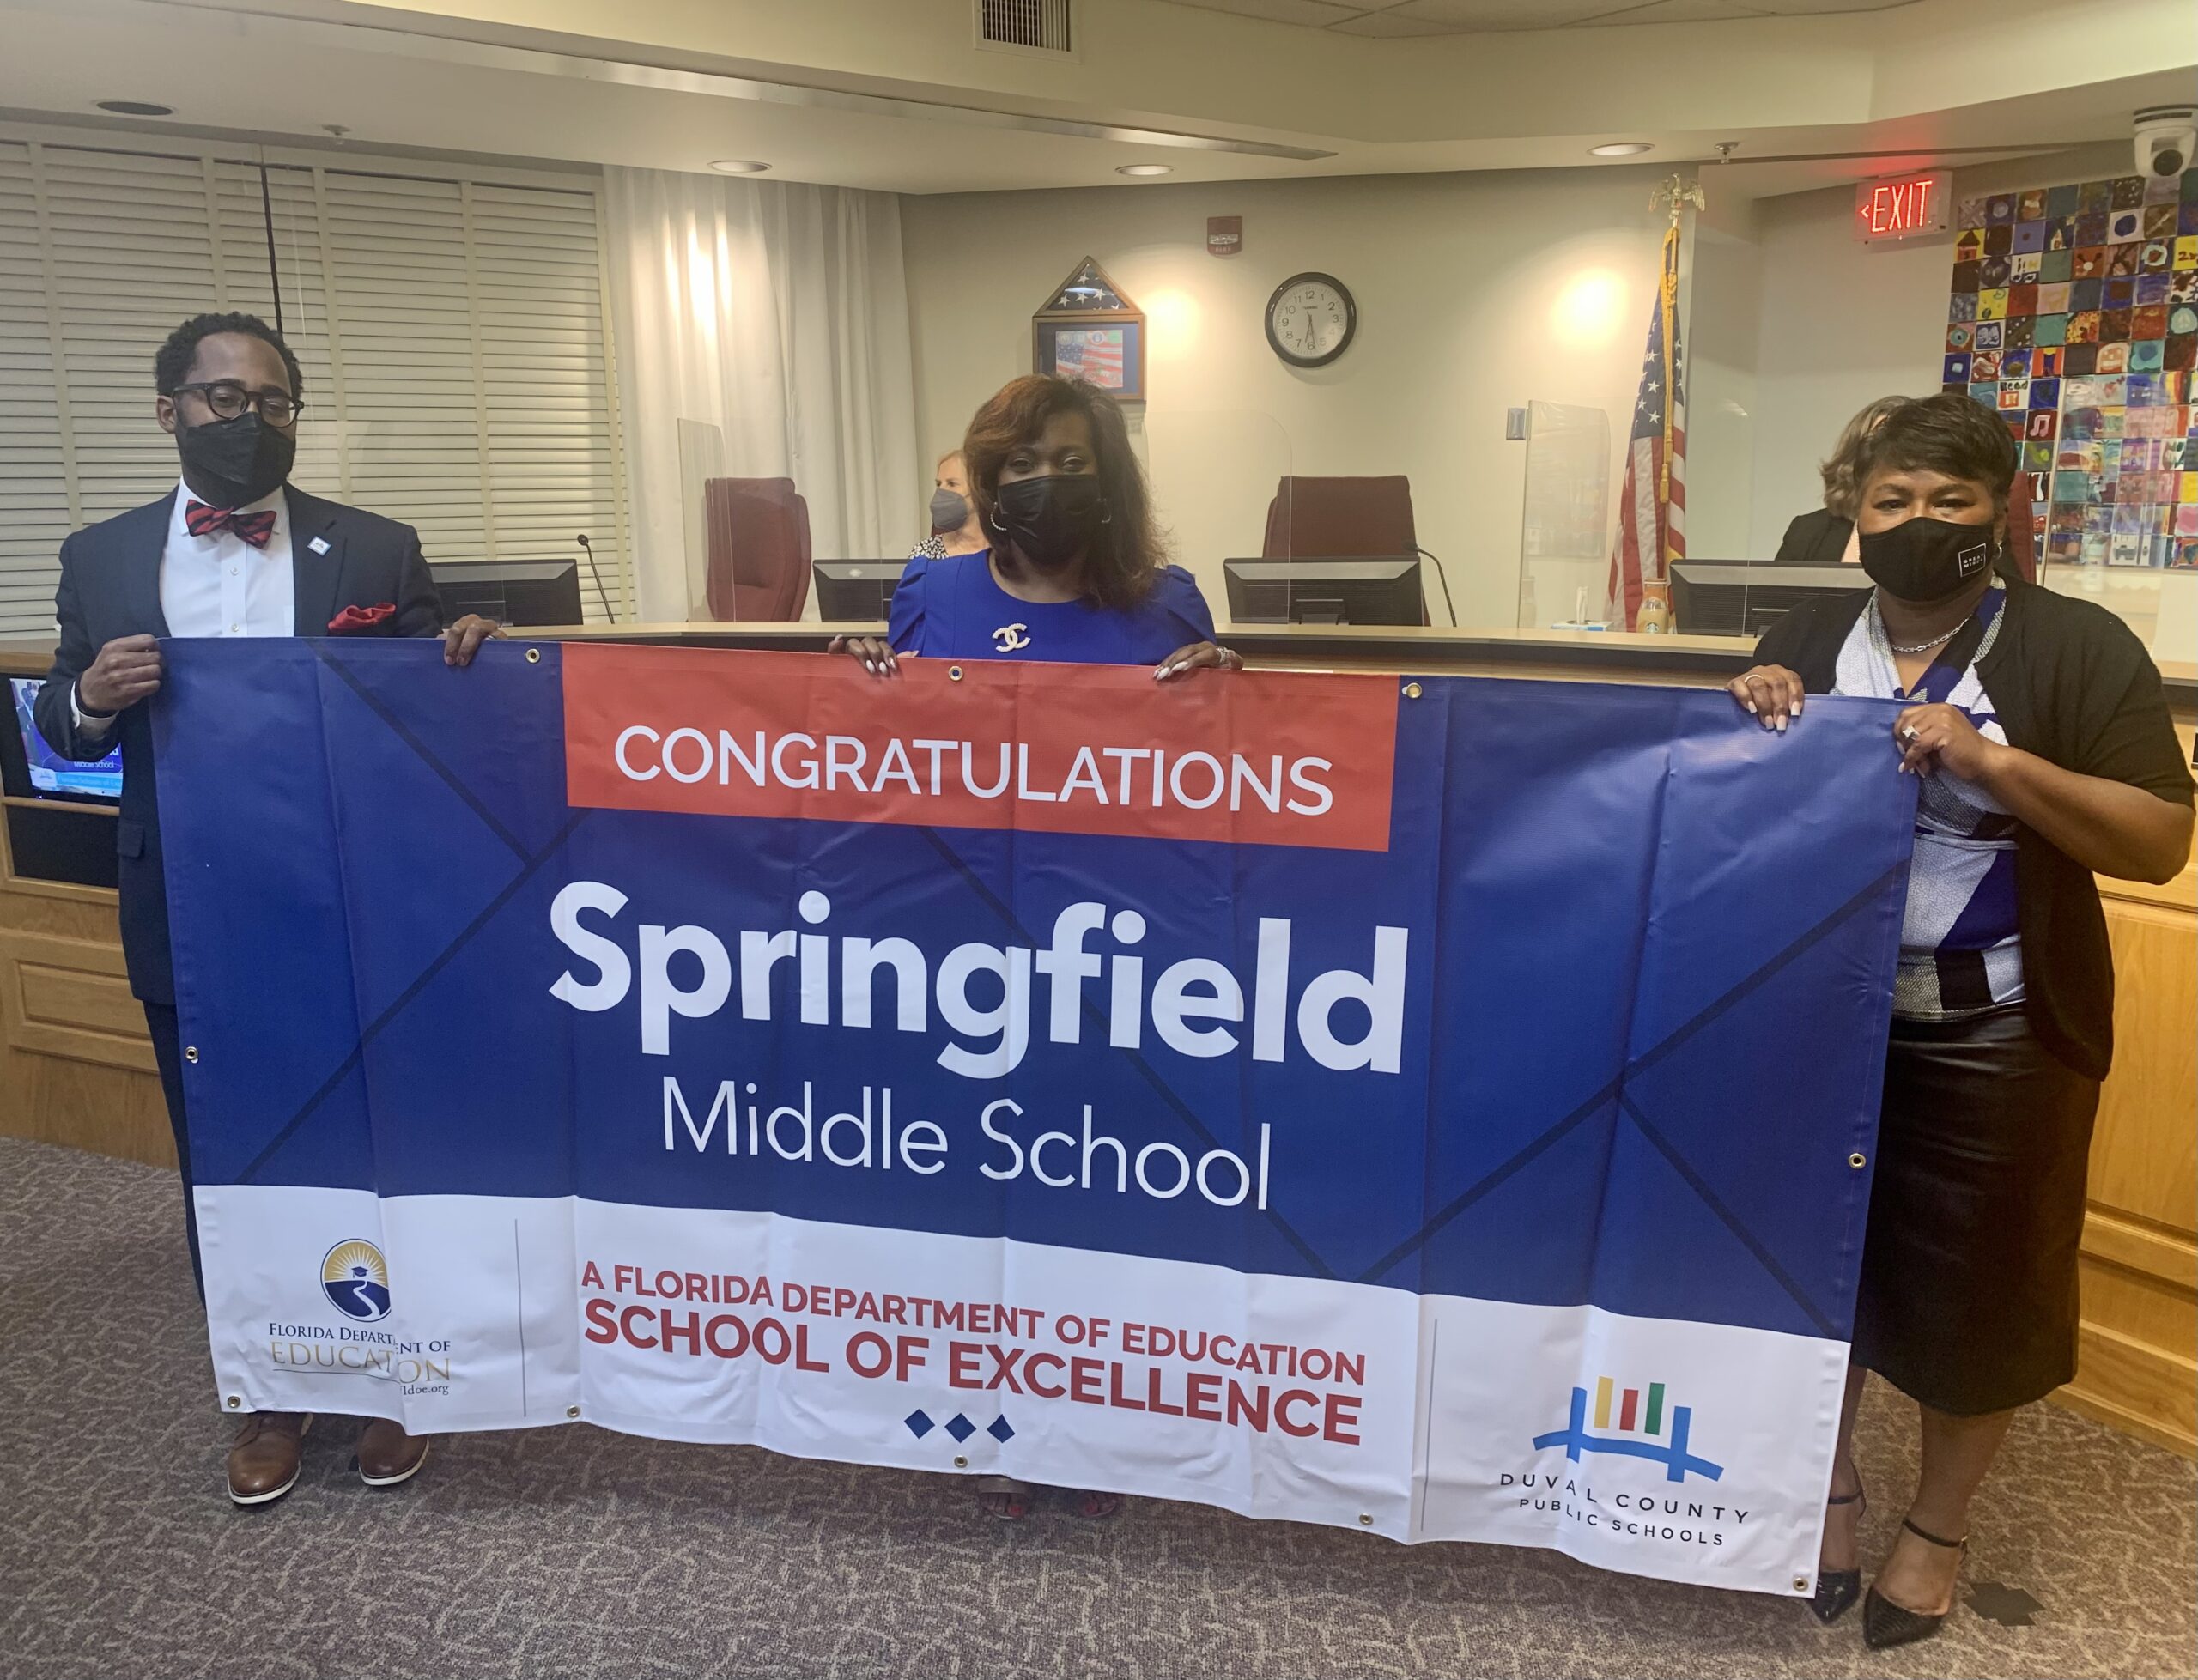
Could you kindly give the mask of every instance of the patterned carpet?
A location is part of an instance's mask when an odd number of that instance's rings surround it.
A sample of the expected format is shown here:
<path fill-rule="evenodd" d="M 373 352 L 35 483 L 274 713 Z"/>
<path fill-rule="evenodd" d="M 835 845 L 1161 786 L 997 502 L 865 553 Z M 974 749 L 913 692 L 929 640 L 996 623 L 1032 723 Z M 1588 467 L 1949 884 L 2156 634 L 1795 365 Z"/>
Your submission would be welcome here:
<path fill-rule="evenodd" d="M 232 1510 L 219 1484 L 229 1423 L 217 1415 L 179 1233 L 173 1174 L 0 1137 L 0 1670 L 11 1677 L 218 1676 L 719 1677 L 1157 1677 L 2191 1676 L 2198 1572 L 2193 1465 L 2049 1406 L 2026 1414 L 1980 1505 L 1964 1605 L 1936 1641 L 1877 1657 L 1862 1647 L 1857 1614 L 1825 1630 L 1796 1603 L 1607 1575 L 1550 1554 L 1455 1544 L 1406 1548 L 1349 1533 L 1143 1501 L 1096 1525 L 1051 1504 L 1012 1527 L 984 1517 L 968 1492 L 934 1477 L 629 1439 L 585 1426 L 445 1440 L 416 1483 L 374 1494 L 348 1471 L 354 1424 L 323 1420 L 296 1492 L 264 1512 Z M 1914 1458 L 1913 1418 L 1878 1388 L 1863 1419 L 1862 1465 L 1880 1501 L 1865 1530 L 1873 1556 L 1888 1545 Z"/>

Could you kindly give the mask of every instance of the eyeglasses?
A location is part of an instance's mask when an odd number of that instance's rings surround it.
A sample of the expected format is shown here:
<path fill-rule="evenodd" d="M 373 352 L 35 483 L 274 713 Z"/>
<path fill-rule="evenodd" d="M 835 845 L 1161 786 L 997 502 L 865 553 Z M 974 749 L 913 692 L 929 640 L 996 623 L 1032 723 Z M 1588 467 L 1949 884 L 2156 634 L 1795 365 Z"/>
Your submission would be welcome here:
<path fill-rule="evenodd" d="M 209 383 L 178 385 L 174 389 L 176 395 L 187 391 L 199 393 L 215 415 L 221 419 L 234 419 L 244 414 L 248 408 L 256 407 L 265 423 L 280 428 L 293 423 L 305 405 L 301 400 L 277 391 L 254 392 L 231 380 Z"/>

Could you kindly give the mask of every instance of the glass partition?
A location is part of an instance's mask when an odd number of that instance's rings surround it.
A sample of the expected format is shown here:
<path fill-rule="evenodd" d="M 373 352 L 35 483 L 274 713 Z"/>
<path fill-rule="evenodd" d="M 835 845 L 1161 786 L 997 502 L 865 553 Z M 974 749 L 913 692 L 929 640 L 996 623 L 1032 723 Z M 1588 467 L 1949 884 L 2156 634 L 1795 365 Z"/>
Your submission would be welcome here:
<path fill-rule="evenodd" d="M 1611 451 L 1609 418 L 1602 409 L 1533 400 L 1530 403 L 1521 516 L 1516 627 L 1522 629 L 1600 628 L 1604 621 L 1609 570 L 1608 513 Z"/>
<path fill-rule="evenodd" d="M 1294 549 L 1290 534 L 1293 497 L 1285 493 L 1294 472 L 1294 455 L 1288 434 L 1272 415 L 1246 409 L 1132 409 L 1132 438 L 1146 468 L 1157 519 L 1166 534 L 1173 559 L 1192 573 L 1219 624 L 1290 622 L 1293 579 L 1287 572 Z"/>
<path fill-rule="evenodd" d="M 689 622 L 706 622 L 714 617 L 708 603 L 709 538 L 707 510 L 707 482 L 726 476 L 721 428 L 708 422 L 683 417 L 677 422 L 679 476 L 681 487 L 682 547 L 684 561 L 686 615 Z"/>

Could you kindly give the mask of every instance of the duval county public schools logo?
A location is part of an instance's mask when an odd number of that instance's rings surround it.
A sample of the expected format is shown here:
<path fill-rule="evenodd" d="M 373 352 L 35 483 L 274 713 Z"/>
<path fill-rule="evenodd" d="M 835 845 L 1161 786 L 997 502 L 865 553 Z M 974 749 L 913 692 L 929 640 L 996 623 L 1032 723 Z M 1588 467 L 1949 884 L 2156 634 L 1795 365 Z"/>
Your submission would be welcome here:
<path fill-rule="evenodd" d="M 1613 1453 L 1648 1459 L 1665 1465 L 1665 1480 L 1680 1483 L 1691 1474 L 1715 1482 L 1721 1477 L 1722 1466 L 1689 1453 L 1691 1408 L 1674 1405 L 1667 1412 L 1666 1384 L 1650 1383 L 1643 1405 L 1642 1390 L 1630 1387 L 1623 1390 L 1614 1410 L 1613 1380 L 1605 1375 L 1597 1379 L 1592 1427 L 1597 1433 L 1616 1428 L 1617 1434 L 1590 1433 L 1588 1390 L 1576 1386 L 1571 1391 L 1570 1418 L 1566 1428 L 1533 1437 L 1536 1450 L 1563 1446 L 1569 1459 L 1577 1464 L 1584 1453 Z"/>
<path fill-rule="evenodd" d="M 361 1239 L 349 1239 L 337 1244 L 324 1258 L 321 1283 L 325 1295 L 337 1309 L 354 1319 L 370 1322 L 386 1317 L 392 1307 L 386 1266 L 383 1255 L 375 1245 Z"/>

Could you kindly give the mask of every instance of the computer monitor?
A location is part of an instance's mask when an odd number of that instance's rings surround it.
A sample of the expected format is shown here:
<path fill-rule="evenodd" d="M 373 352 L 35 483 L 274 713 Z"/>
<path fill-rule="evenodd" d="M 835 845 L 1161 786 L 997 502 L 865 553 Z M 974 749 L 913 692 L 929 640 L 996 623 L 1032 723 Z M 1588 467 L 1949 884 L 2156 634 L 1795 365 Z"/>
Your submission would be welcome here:
<path fill-rule="evenodd" d="M 452 620 L 472 612 L 513 627 L 578 625 L 583 619 L 579 571 L 576 560 L 531 561 L 464 561 L 432 563 L 430 569 L 440 595 L 446 619 Z"/>
<path fill-rule="evenodd" d="M 118 745 L 97 761 L 80 762 L 64 758 L 46 740 L 34 722 L 33 707 L 43 680 L 17 676 L 9 678 L 16 727 L 9 749 L 20 747 L 20 756 L 12 749 L 0 755 L 0 782 L 11 795 L 49 799 L 112 803 L 120 800 L 123 773 Z"/>
<path fill-rule="evenodd" d="M 908 561 L 886 560 L 814 561 L 812 567 L 820 617 L 826 622 L 865 622 L 889 620 L 891 599 Z"/>
<path fill-rule="evenodd" d="M 1230 617 L 1238 624 L 1275 623 L 1420 626 L 1426 622 L 1419 558 L 1416 555 L 1400 556 L 1226 560 L 1223 567 Z"/>
<path fill-rule="evenodd" d="M 1860 566 L 1776 564 L 1764 562 L 1689 560 L 1674 562 L 1671 569 L 1674 629 L 1679 634 L 1757 636 L 1794 606 L 1806 600 L 1871 586 L 1871 580 Z"/>

